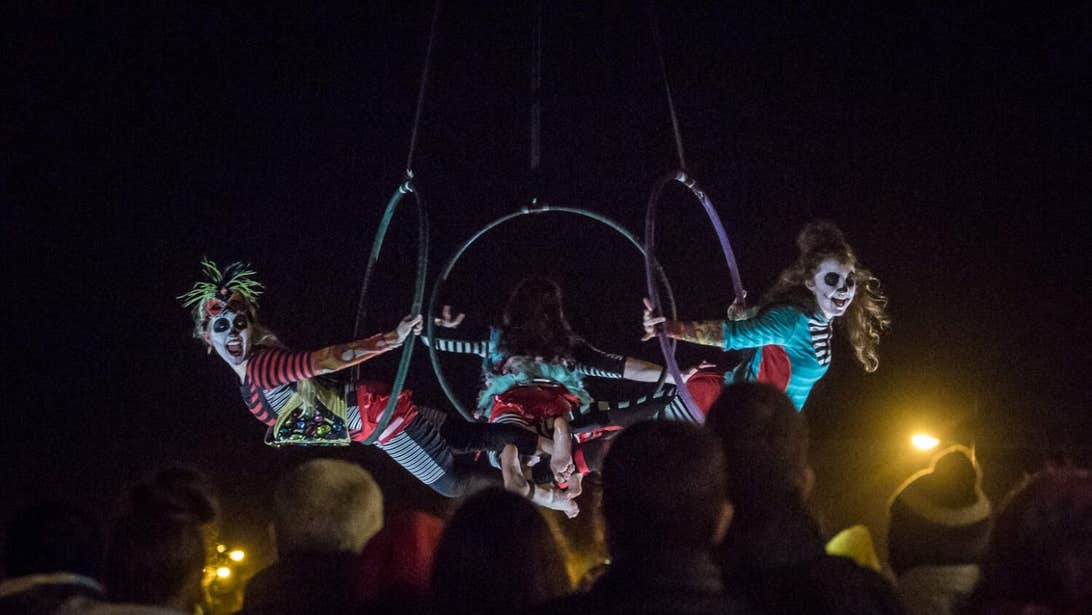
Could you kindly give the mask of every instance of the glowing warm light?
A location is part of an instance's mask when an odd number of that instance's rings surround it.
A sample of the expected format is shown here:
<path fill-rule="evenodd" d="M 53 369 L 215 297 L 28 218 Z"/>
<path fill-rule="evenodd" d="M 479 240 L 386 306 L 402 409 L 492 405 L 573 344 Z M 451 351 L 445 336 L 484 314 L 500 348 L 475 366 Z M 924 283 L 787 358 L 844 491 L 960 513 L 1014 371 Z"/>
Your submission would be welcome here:
<path fill-rule="evenodd" d="M 920 450 L 926 451 L 934 449 L 939 445 L 940 441 L 936 438 L 930 435 L 922 433 L 912 435 L 911 442 L 914 447 Z"/>
<path fill-rule="evenodd" d="M 219 578 L 225 579 L 231 576 L 232 572 L 230 568 L 225 566 L 217 568 L 216 573 Z"/>
<path fill-rule="evenodd" d="M 226 545 L 222 544 L 218 544 L 216 547 L 216 552 L 221 553 L 225 552 L 227 548 Z"/>
<path fill-rule="evenodd" d="M 233 550 L 227 555 L 230 559 L 236 562 L 240 562 L 244 559 L 245 555 L 244 551 L 240 550 Z"/>

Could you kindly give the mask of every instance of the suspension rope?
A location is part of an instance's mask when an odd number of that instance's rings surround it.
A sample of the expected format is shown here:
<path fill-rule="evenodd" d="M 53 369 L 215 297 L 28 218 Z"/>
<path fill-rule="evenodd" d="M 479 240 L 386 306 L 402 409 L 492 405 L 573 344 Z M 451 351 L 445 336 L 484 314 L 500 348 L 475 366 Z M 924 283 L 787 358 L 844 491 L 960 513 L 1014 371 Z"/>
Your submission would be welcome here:
<path fill-rule="evenodd" d="M 679 162 L 679 168 L 683 171 L 687 170 L 682 139 L 667 71 L 666 61 L 664 56 L 661 33 L 657 16 L 654 0 L 648 0 L 647 10 L 658 57 L 670 115 Z"/>
<path fill-rule="evenodd" d="M 429 77 L 432 53 L 436 37 L 437 26 L 442 7 L 442 0 L 436 0 L 430 31 L 424 64 L 420 81 L 419 90 L 406 163 L 407 179 L 412 176 L 411 172 L 417 139 L 419 125 Z"/>
<path fill-rule="evenodd" d="M 541 97 L 542 75 L 543 39 L 542 14 L 541 1 L 536 4 L 536 18 L 533 34 L 532 49 L 531 78 L 530 82 L 532 102 L 530 112 L 530 144 L 529 167 L 532 173 L 537 174 L 541 163 L 541 120 L 542 102 Z"/>
<path fill-rule="evenodd" d="M 730 275 L 736 303 L 743 306 L 746 295 L 733 251 L 721 220 L 707 194 L 687 172 L 680 128 L 669 81 L 660 28 L 656 13 L 654 0 L 649 0 L 647 6 L 649 20 L 658 57 L 672 124 L 679 162 L 679 170 L 662 176 L 656 184 L 650 196 L 646 212 L 645 243 L 643 247 L 646 260 L 646 279 L 648 296 L 653 305 L 653 313 L 662 316 L 663 312 L 653 268 L 660 267 L 655 256 L 657 211 L 664 189 L 670 183 L 677 182 L 683 186 L 699 201 L 715 231 Z M 663 327 L 657 327 L 656 334 L 667 369 L 677 382 L 682 382 L 682 376 L 675 355 L 675 340 L 669 337 Z M 692 420 L 696 422 L 703 422 L 704 416 L 685 386 L 680 386 L 677 391 Z"/>
<path fill-rule="evenodd" d="M 388 202 L 374 239 L 359 296 L 353 332 L 353 338 L 358 340 L 366 312 L 369 287 L 394 215 L 405 196 L 412 195 L 417 215 L 417 251 L 416 276 L 410 314 L 420 314 L 423 303 L 427 274 L 429 235 L 429 224 L 427 211 L 413 180 L 412 166 L 431 64 L 442 0 L 436 0 L 421 78 L 403 179 Z M 376 426 L 362 444 L 371 445 L 376 442 L 391 420 L 408 373 L 412 358 L 415 334 L 411 333 L 404 344 L 399 365 L 391 386 L 388 402 L 378 418 Z M 356 383 L 359 379 L 360 364 L 351 369 L 351 381 Z"/>

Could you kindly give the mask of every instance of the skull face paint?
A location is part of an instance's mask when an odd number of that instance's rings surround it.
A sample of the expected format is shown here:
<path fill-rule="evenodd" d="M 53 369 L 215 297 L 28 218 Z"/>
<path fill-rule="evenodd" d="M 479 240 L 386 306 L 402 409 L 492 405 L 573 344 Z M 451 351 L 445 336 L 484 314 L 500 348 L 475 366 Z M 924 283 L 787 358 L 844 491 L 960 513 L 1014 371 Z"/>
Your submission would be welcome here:
<path fill-rule="evenodd" d="M 827 258 L 820 263 L 813 277 L 805 282 L 806 287 L 814 293 L 819 308 L 828 319 L 842 316 L 847 310 L 855 295 L 856 290 L 855 269 L 851 266 L 842 263 L 834 258 Z"/>
<path fill-rule="evenodd" d="M 250 325 L 248 316 L 244 313 L 239 313 L 229 309 L 225 309 L 219 314 L 211 318 L 206 330 L 206 339 L 224 361 L 233 366 L 241 365 L 246 359 L 250 351 L 252 329 Z"/>

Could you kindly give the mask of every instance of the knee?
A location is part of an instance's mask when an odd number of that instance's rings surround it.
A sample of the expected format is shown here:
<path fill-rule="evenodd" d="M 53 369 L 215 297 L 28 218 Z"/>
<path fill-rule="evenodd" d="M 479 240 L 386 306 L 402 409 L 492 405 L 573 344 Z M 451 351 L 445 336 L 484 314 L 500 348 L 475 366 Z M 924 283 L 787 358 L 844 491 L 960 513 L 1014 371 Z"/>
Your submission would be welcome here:
<path fill-rule="evenodd" d="M 465 483 L 455 480 L 451 473 L 447 473 L 428 485 L 439 495 L 446 498 L 459 498 L 466 494 L 467 491 Z"/>

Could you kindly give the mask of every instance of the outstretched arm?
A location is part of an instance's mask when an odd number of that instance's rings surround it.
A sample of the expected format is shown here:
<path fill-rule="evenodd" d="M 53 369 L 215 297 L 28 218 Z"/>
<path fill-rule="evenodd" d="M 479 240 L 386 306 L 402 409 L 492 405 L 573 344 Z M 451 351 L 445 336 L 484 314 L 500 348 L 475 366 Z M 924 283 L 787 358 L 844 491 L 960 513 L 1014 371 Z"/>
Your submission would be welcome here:
<path fill-rule="evenodd" d="M 470 341 L 442 338 L 431 339 L 426 336 L 421 336 L 421 340 L 424 345 L 434 347 L 441 352 L 471 354 L 483 357 L 486 355 L 488 344 L 487 340 Z"/>
<path fill-rule="evenodd" d="M 407 316 L 393 331 L 376 335 L 357 341 L 331 346 L 310 352 L 285 350 L 280 348 L 262 349 L 249 359 L 242 377 L 249 378 L 258 388 L 269 389 L 344 369 L 400 346 L 405 337 L 411 332 L 420 329 L 421 316 Z"/>
<path fill-rule="evenodd" d="M 311 364 L 314 376 L 339 371 L 354 366 L 393 349 L 400 347 L 410 333 L 420 334 L 422 325 L 422 315 L 406 316 L 393 331 L 377 334 L 361 340 L 331 346 L 311 352 Z"/>
<path fill-rule="evenodd" d="M 653 315 L 654 307 L 649 299 L 644 298 L 643 326 L 645 331 L 642 342 L 654 338 L 660 327 L 672 338 L 697 344 L 724 347 L 724 320 L 694 321 L 681 321 L 669 320 L 664 317 Z"/>
<path fill-rule="evenodd" d="M 708 321 L 665 321 L 663 324 L 666 332 L 671 338 L 701 345 L 723 347 L 724 341 L 724 320 L 710 320 Z"/>
<path fill-rule="evenodd" d="M 651 339 L 655 334 L 658 326 L 662 326 L 669 337 L 697 344 L 721 347 L 725 350 L 759 347 L 772 344 L 784 344 L 792 337 L 797 327 L 800 316 L 800 311 L 791 306 L 778 306 L 763 310 L 753 317 L 743 320 L 674 321 L 659 317 L 652 316 L 650 305 L 646 298 L 644 318 L 645 335 L 644 340 Z"/>
<path fill-rule="evenodd" d="M 613 379 L 622 379 L 639 382 L 657 382 L 663 368 L 659 365 L 638 358 L 605 352 L 596 348 L 581 338 L 574 348 L 574 358 L 576 362 L 576 371 L 584 376 Z M 674 384 L 674 380 L 669 373 L 665 378 L 665 383 Z"/>
<path fill-rule="evenodd" d="M 437 350 L 442 352 L 472 354 L 485 357 L 488 350 L 488 340 L 470 342 L 470 341 L 440 338 L 431 339 L 423 335 L 420 340 L 427 346 L 433 347 Z M 465 318 L 465 313 L 460 313 L 452 318 L 451 305 L 443 305 L 441 317 L 434 318 L 434 324 L 444 328 L 457 328 Z"/>

